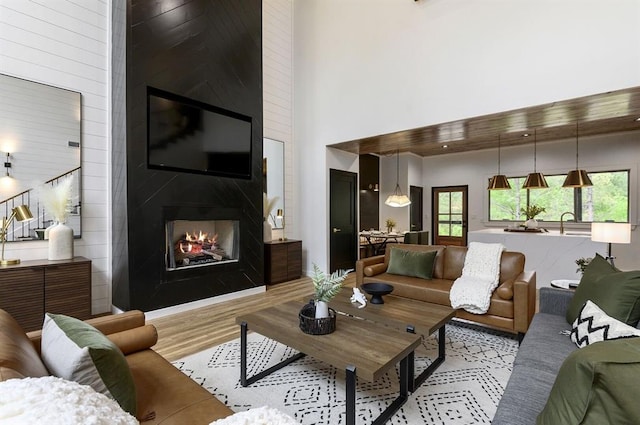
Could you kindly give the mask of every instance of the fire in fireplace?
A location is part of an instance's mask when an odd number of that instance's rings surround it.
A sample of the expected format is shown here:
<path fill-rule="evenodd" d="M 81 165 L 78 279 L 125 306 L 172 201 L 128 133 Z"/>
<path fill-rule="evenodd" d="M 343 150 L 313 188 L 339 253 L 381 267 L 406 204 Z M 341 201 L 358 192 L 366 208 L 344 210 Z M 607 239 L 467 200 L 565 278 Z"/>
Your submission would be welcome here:
<path fill-rule="evenodd" d="M 174 220 L 166 222 L 166 238 L 167 242 L 166 251 L 166 267 L 168 271 L 188 268 L 223 264 L 238 261 L 239 253 L 238 241 L 239 237 L 239 221 L 235 220 Z"/>

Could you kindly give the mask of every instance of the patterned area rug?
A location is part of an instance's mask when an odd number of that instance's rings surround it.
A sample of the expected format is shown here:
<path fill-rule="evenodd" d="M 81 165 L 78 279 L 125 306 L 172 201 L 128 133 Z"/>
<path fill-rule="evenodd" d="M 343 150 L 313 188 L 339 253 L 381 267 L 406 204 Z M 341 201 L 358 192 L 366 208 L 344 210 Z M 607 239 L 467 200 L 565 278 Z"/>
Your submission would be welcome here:
<path fill-rule="evenodd" d="M 511 372 L 518 345 L 514 339 L 487 331 L 479 331 L 463 325 L 449 324 L 446 328 L 446 360 L 409 398 L 405 404 L 387 424 L 475 424 L 490 423 Z M 175 366 L 204 387 L 236 412 L 266 405 L 277 408 L 293 417 L 302 424 L 331 425 L 345 424 L 344 372 L 328 366 L 307 356 L 291 364 L 245 388 L 239 384 L 240 368 L 240 339 L 195 354 L 174 362 Z M 372 383 L 360 379 L 357 384 L 357 423 L 370 423 L 398 394 L 398 371 L 392 369 L 386 376 Z M 249 333 L 248 338 L 248 377 L 296 353 L 290 348 L 255 333 Z M 437 338 L 433 336 L 424 339 L 421 347 L 416 352 L 416 374 L 425 368 L 437 355 Z"/>

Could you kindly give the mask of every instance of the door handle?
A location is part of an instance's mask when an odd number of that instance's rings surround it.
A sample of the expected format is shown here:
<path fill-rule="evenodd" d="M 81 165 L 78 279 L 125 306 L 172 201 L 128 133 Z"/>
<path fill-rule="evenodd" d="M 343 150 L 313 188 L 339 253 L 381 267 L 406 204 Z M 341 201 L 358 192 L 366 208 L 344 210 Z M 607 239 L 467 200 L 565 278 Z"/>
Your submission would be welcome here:
<path fill-rule="evenodd" d="M 335 227 L 332 229 L 334 234 L 335 233 L 341 232 L 341 229 L 339 228 L 335 228 Z"/>

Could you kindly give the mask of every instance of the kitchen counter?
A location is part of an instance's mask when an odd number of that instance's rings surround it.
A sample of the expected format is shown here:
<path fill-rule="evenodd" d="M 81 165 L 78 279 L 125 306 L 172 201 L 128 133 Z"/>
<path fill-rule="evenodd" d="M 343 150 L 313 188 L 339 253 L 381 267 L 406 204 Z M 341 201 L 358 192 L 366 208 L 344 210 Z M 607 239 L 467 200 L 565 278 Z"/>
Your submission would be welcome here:
<path fill-rule="evenodd" d="M 580 279 L 581 275 L 576 271 L 578 267 L 574 260 L 583 257 L 593 257 L 596 252 L 606 256 L 607 247 L 606 243 L 591 241 L 589 232 L 571 231 L 561 234 L 556 229 L 541 233 L 525 232 L 510 232 L 500 228 L 492 228 L 468 232 L 468 242 L 474 241 L 489 243 L 501 243 L 510 251 L 516 251 L 524 253 L 526 258 L 525 270 L 535 270 L 537 275 L 537 287 L 549 287 L 552 279 Z"/>

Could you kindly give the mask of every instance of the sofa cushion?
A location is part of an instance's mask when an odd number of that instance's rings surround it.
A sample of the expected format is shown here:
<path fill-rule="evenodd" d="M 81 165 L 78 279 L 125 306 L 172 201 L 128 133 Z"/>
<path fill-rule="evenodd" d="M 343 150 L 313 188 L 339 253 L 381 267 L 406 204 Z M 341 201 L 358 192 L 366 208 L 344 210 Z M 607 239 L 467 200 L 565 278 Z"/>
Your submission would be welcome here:
<path fill-rule="evenodd" d="M 596 343 L 576 351 L 567 357 L 560 369 L 546 404 L 537 419 L 537 425 L 579 424 L 635 424 L 640 416 L 640 404 L 637 399 L 637 378 L 640 374 L 640 338 L 630 338 Z"/>
<path fill-rule="evenodd" d="M 37 377 L 41 377 L 49 375 L 48 371 L 36 351 L 34 346 L 16 320 L 7 312 L 0 309 L 0 381 L 4 381 L 12 378 Z"/>
<path fill-rule="evenodd" d="M 134 415 L 136 414 L 136 397 L 134 381 L 124 356 L 117 346 L 102 333 L 86 322 L 68 316 L 46 313 L 42 333 L 41 351 L 43 361 L 51 373 L 56 376 L 90 386 L 95 390 L 116 400 L 124 410 Z"/>
<path fill-rule="evenodd" d="M 187 375 L 178 369 L 153 350 L 148 349 L 125 356 L 136 384 L 136 392 L 138 416 L 145 417 L 155 415 L 154 424 L 171 425 L 200 424 L 208 424 L 213 421 L 233 414 L 232 410 Z M 207 382 L 207 387 L 215 388 L 216 382 Z"/>
<path fill-rule="evenodd" d="M 609 316 L 594 303 L 588 299 L 573 324 L 571 335 L 571 339 L 579 347 L 584 347 L 596 342 L 624 338 L 635 337 L 640 336 L 640 330 L 625 324 Z"/>
<path fill-rule="evenodd" d="M 444 252 L 444 267 L 443 278 L 445 279 L 454 280 L 461 276 L 464 265 L 464 261 L 466 257 L 467 247 L 448 246 Z"/>
<path fill-rule="evenodd" d="M 586 268 L 579 285 L 576 289 L 575 294 L 570 303 L 566 317 L 568 323 L 573 323 L 582 307 L 587 300 L 591 300 L 609 315 L 634 327 L 640 318 L 640 270 L 621 272 L 611 265 L 601 256 L 597 254 Z"/>
<path fill-rule="evenodd" d="M 537 370 L 546 372 L 556 375 L 564 359 L 572 352 L 578 350 L 576 346 L 571 340 L 568 334 L 570 327 L 566 322 L 562 316 L 544 313 L 535 314 L 524 339 L 521 344 L 514 365 L 526 365 Z"/>
<path fill-rule="evenodd" d="M 526 365 L 514 366 L 509 380 L 501 397 L 494 416 L 490 425 L 532 425 L 536 417 L 544 407 L 557 374 L 538 370 L 534 367 Z"/>
<path fill-rule="evenodd" d="M 433 267 L 437 251 L 418 251 L 406 250 L 398 248 L 392 248 L 390 254 L 390 258 L 387 273 L 392 274 L 416 277 L 427 279 L 431 279 L 433 275 Z"/>

